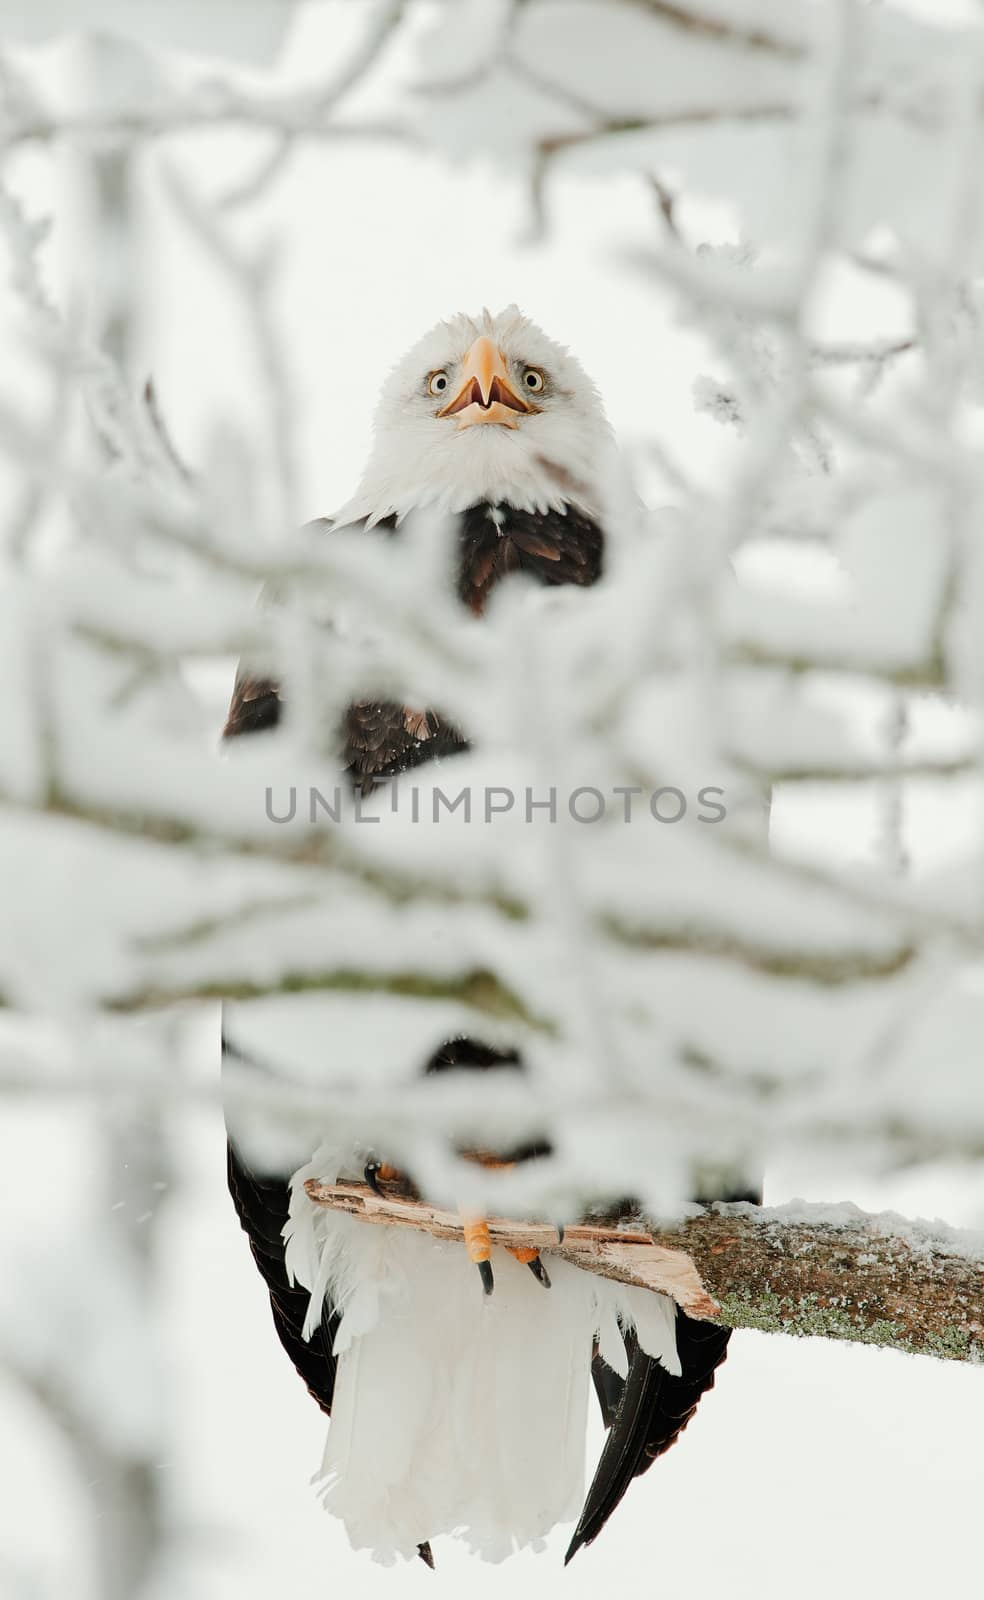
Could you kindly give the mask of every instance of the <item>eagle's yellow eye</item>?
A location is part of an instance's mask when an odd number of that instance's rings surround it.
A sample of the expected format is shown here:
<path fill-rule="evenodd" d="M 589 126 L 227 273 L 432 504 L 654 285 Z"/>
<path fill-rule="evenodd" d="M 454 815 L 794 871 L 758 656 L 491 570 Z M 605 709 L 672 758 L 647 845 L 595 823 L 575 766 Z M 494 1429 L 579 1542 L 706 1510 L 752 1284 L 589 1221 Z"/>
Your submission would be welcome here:
<path fill-rule="evenodd" d="M 545 383 L 544 375 L 542 371 L 534 367 L 529 367 L 525 369 L 523 380 L 524 386 L 531 392 L 539 392 L 543 390 Z"/>
<path fill-rule="evenodd" d="M 428 380 L 428 390 L 431 395 L 436 396 L 443 394 L 447 390 L 449 383 L 448 375 L 445 371 L 441 370 L 431 374 Z"/>

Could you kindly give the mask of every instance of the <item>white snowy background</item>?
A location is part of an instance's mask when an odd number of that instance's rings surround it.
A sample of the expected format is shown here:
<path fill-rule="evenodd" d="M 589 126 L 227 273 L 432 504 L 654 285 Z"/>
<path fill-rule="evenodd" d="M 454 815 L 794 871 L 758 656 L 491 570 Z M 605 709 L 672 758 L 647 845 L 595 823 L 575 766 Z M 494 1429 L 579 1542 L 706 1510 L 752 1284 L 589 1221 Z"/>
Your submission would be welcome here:
<path fill-rule="evenodd" d="M 639 613 L 643 692 L 620 730 L 664 771 L 759 788 L 778 773 L 772 845 L 846 889 L 825 899 L 811 878 L 729 877 L 735 862 L 675 836 L 658 861 L 668 899 L 700 883 L 697 947 L 650 966 L 595 951 L 611 1027 L 645 995 L 651 1023 L 725 1061 L 731 1092 L 696 1091 L 660 1034 L 668 1145 L 649 1194 L 669 1205 L 683 1181 L 671 1151 L 702 1116 L 713 1153 L 765 1153 L 767 1199 L 842 1200 L 984 1229 L 981 704 L 984 683 L 979 299 L 984 31 L 977 5 L 799 5 L 733 0 L 679 7 L 718 26 L 687 30 L 634 3 L 272 4 L 88 6 L 103 38 L 81 40 L 74 6 L 1 4 L 6 295 L 0 332 L 0 491 L 3 509 L 0 993 L 0 1154 L 7 1200 L 0 1222 L 3 1524 L 0 1585 L 5 1595 L 107 1600 L 133 1592 L 101 1567 L 125 1495 L 136 1495 L 160 1552 L 140 1600 L 363 1590 L 594 1592 L 619 1586 L 765 1597 L 965 1589 L 977 1572 L 984 1396 L 979 1369 L 856 1347 L 738 1333 L 716 1390 L 679 1446 L 631 1491 L 604 1538 L 562 1573 L 563 1532 L 543 1555 L 489 1570 L 442 1545 L 437 1570 L 384 1571 L 353 1554 L 310 1490 L 325 1424 L 276 1344 L 263 1291 L 226 1195 L 214 1001 L 150 1012 L 145 1000 L 247 975 L 262 984 L 331 932 L 324 906 L 302 906 L 237 939 L 235 909 L 299 889 L 293 870 L 177 851 L 59 815 L 61 801 L 250 838 L 257 795 L 212 772 L 236 648 L 250 637 L 255 576 L 225 581 L 153 540 L 154 515 L 173 532 L 208 520 L 231 559 L 275 564 L 284 530 L 343 502 L 365 459 L 374 400 L 389 365 L 438 316 L 514 301 L 577 354 L 598 384 L 637 485 L 650 504 L 673 504 L 720 566 L 667 571 L 720 658 L 666 633 L 686 671 L 662 678 Z M 395 24 L 380 63 L 333 115 L 362 131 L 283 142 L 278 132 L 318 115 L 304 86 L 330 84 L 383 22 Z M 140 408 L 128 409 L 91 353 L 119 341 L 133 397 L 149 373 L 178 455 L 197 475 L 190 512 Z M 478 880 L 550 897 L 519 837 L 511 869 L 468 836 Z M 810 961 L 879 959 L 912 946 L 912 960 L 873 983 L 824 984 Z M 734 972 L 712 949 L 721 927 L 737 948 L 792 950 L 802 973 Z M 525 623 L 519 607 L 494 620 L 493 641 L 459 694 L 476 696 Z M 125 205 L 110 191 L 116 121 L 142 141 Z M 599 110 L 634 126 L 560 148 L 537 180 L 535 142 L 583 134 Z M 522 950 L 459 922 L 506 982 L 523 984 Z M 184 945 L 174 933 L 207 913 L 228 915 L 234 933 Z M 599 673 L 617 674 L 620 638 L 602 612 L 582 630 L 608 646 Z M 617 847 L 596 905 L 627 884 L 634 858 Z M 528 978 L 524 1001 L 564 1009 L 547 969 Z M 218 127 L 181 132 L 235 95 L 246 111 Z M 241 264 L 276 240 L 268 291 Z M 116 641 L 107 660 L 68 628 L 80 620 Z M 433 649 L 408 666 L 430 687 L 448 671 Z M 619 1124 L 590 1160 L 610 1172 Z M 139 996 L 140 1019 L 99 1010 Z M 26 218 L 53 220 L 36 249 Z M 583 1137 L 575 1096 L 565 1131 Z M 843 131 L 843 99 L 864 107 Z M 496 759 L 520 759 L 505 731 Z"/>

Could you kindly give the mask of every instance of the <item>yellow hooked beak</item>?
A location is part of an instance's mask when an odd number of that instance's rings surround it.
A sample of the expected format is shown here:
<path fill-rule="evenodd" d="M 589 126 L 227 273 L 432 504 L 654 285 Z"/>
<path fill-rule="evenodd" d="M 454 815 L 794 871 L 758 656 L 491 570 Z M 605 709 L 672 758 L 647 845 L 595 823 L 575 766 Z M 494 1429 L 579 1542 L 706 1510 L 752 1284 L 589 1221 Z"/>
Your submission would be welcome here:
<path fill-rule="evenodd" d="M 456 396 L 436 414 L 440 417 L 455 416 L 457 429 L 479 424 L 497 424 L 509 427 L 516 427 L 518 414 L 530 413 L 537 408 L 515 393 L 509 382 L 507 368 L 501 352 L 487 336 L 480 336 L 468 351 L 462 367 L 462 383 Z"/>

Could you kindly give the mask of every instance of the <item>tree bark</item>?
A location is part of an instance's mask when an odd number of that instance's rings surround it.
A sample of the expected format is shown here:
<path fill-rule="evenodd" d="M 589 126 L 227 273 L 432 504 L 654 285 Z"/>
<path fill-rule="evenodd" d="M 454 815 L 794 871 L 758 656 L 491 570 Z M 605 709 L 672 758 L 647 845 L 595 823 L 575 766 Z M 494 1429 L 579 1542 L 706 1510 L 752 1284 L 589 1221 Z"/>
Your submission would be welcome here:
<path fill-rule="evenodd" d="M 493 1246 L 533 1247 L 597 1274 L 669 1294 L 690 1315 L 732 1327 L 848 1340 L 955 1360 L 984 1362 L 984 1239 L 939 1226 L 935 1231 L 892 1215 L 872 1216 L 851 1206 L 763 1209 L 748 1205 L 719 1206 L 701 1212 L 672 1227 L 651 1227 L 642 1220 L 618 1226 L 604 1222 L 567 1227 L 562 1243 L 552 1225 L 489 1217 Z M 313 1203 L 347 1212 L 370 1224 L 415 1227 L 440 1238 L 463 1240 L 461 1217 L 430 1205 L 350 1183 L 327 1185 L 311 1180 L 304 1186 Z"/>

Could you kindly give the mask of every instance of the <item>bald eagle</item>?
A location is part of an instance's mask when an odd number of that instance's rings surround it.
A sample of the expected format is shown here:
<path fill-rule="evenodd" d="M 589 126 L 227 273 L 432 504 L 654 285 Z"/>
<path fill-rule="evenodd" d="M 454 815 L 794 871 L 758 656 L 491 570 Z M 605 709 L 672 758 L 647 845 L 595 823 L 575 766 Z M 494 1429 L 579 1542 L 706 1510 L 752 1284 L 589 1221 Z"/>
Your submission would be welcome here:
<path fill-rule="evenodd" d="M 482 1218 L 467 1219 L 466 1248 L 406 1229 L 372 1227 L 310 1202 L 304 1180 L 413 1181 L 388 1169 L 369 1146 L 345 1148 L 324 1128 L 312 1140 L 311 1161 L 292 1174 L 254 1171 L 232 1132 L 228 1147 L 228 1186 L 269 1292 L 277 1334 L 314 1398 L 331 1419 L 320 1481 L 326 1506 L 344 1521 L 351 1543 L 386 1560 L 418 1554 L 432 1565 L 431 1538 L 454 1533 L 491 1561 L 541 1540 L 557 1522 L 577 1521 L 566 1559 L 597 1536 L 633 1479 L 675 1443 L 725 1355 L 729 1331 L 688 1317 L 664 1296 L 598 1278 L 554 1257 L 547 1267 L 534 1252 L 493 1251 Z M 406 514 L 430 503 L 458 516 L 457 589 L 462 603 L 480 615 L 494 586 L 518 570 L 545 585 L 592 585 L 602 574 L 605 556 L 602 483 L 613 441 L 598 393 L 575 358 L 512 306 L 498 315 L 458 316 L 435 326 L 399 363 L 382 389 L 370 459 L 353 498 L 324 529 L 355 524 L 396 539 Z M 438 710 L 364 699 L 349 706 L 339 733 L 339 753 L 355 787 L 363 792 L 398 773 L 467 747 L 468 730 L 455 728 Z M 279 686 L 245 668 L 237 679 L 225 732 L 228 739 L 273 727 L 282 713 Z M 517 1054 L 461 1037 L 438 1048 L 425 1071 L 523 1071 Z M 587 1405 L 592 1379 L 608 1438 L 586 1498 L 583 1484 Z M 227 1006 L 223 1031 L 226 1056 L 264 1065 L 244 1011 Z M 536 1159 L 542 1147 L 471 1154 L 485 1162 Z"/>

